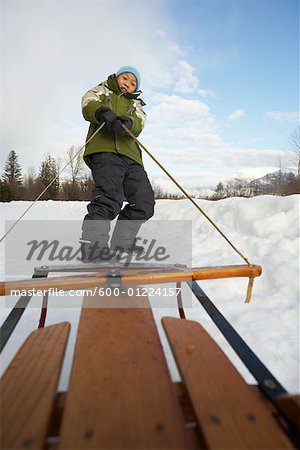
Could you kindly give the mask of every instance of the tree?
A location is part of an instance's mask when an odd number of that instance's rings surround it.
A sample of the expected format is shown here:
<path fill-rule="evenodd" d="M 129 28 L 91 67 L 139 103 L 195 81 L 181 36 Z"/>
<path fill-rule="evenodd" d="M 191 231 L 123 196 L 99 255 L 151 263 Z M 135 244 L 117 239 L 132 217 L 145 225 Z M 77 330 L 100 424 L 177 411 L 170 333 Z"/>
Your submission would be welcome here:
<path fill-rule="evenodd" d="M 23 185 L 24 199 L 29 200 L 35 200 L 38 196 L 43 190 L 44 186 L 39 179 L 33 167 L 30 167 L 24 177 Z"/>
<path fill-rule="evenodd" d="M 69 200 L 74 200 L 78 199 L 80 189 L 79 185 L 79 181 L 83 178 L 84 174 L 84 169 L 83 165 L 82 153 L 78 151 L 80 149 L 73 146 L 67 151 L 66 163 L 68 163 L 68 170 L 71 176 L 71 182 L 69 196 Z"/>
<path fill-rule="evenodd" d="M 59 191 L 59 171 L 57 161 L 47 153 L 44 160 L 41 165 L 39 172 L 39 176 L 38 178 L 44 188 L 55 179 L 55 180 L 47 190 L 42 197 L 42 199 L 56 199 L 58 195 Z"/>
<path fill-rule="evenodd" d="M 262 195 L 264 192 L 264 186 L 259 179 L 250 179 L 249 184 L 249 196 L 252 197 Z"/>
<path fill-rule="evenodd" d="M 18 157 L 15 151 L 13 149 L 8 155 L 8 156 L 7 160 L 5 164 L 3 177 L 6 181 L 10 182 L 13 180 L 18 184 L 22 184 L 22 171 L 21 166 L 18 161 Z"/>
<path fill-rule="evenodd" d="M 298 179 L 300 179 L 300 126 L 297 127 L 292 134 L 291 138 L 292 150 L 291 160 L 293 164 L 296 168 L 297 174 Z"/>
<path fill-rule="evenodd" d="M 17 200 L 21 198 L 22 189 L 22 170 L 21 166 L 18 161 L 18 156 L 13 149 L 8 155 L 6 162 L 5 161 L 4 171 L 1 184 L 1 200 Z"/>
<path fill-rule="evenodd" d="M 215 189 L 215 193 L 212 195 L 212 199 L 215 200 L 223 199 L 225 196 L 225 190 L 224 186 L 222 182 L 219 182 L 216 187 Z"/>
<path fill-rule="evenodd" d="M 92 177 L 86 172 L 84 172 L 84 176 L 82 180 L 80 182 L 80 199 L 83 200 L 88 200 L 90 201 L 92 197 L 93 187 L 94 189 L 94 183 Z"/>
<path fill-rule="evenodd" d="M 2 179 L 0 181 L 0 200 L 4 202 L 13 200 L 12 193 L 8 183 Z"/>
<path fill-rule="evenodd" d="M 154 182 L 153 180 L 152 182 L 151 182 L 154 193 L 155 199 L 159 199 L 166 198 L 167 194 L 165 191 L 163 191 L 162 187 Z"/>

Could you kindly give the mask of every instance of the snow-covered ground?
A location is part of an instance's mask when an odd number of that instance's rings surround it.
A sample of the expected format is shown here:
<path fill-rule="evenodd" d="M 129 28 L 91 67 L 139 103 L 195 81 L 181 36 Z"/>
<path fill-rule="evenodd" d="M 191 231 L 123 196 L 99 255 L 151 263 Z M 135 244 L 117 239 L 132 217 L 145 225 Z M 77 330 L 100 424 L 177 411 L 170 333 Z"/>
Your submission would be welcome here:
<path fill-rule="evenodd" d="M 249 199 L 239 198 L 231 198 L 216 202 L 197 200 L 198 203 L 230 239 L 248 258 L 252 263 L 262 265 L 263 275 L 255 281 L 251 304 L 244 304 L 247 283 L 247 279 L 229 279 L 204 281 L 200 283 L 202 288 L 260 358 L 287 390 L 294 392 L 299 391 L 299 195 L 286 197 L 263 196 Z M 222 238 L 188 200 L 158 200 L 156 206 L 156 211 L 153 220 L 193 220 L 193 266 L 240 264 L 245 263 Z M 36 204 L 26 216 L 26 220 L 82 220 L 86 210 L 86 202 L 57 202 L 47 201 Z M 193 300 L 192 307 L 186 307 L 186 316 L 201 323 L 221 346 L 249 383 L 252 378 L 197 301 Z M 36 308 L 29 308 L 25 312 L 1 357 L 1 373 L 5 369 L 16 350 L 28 333 L 36 328 L 40 311 Z M 49 309 L 47 320 L 47 324 L 55 323 L 62 320 L 68 320 L 73 325 L 66 362 L 60 388 L 65 388 L 68 381 L 69 365 L 80 312 L 79 308 L 65 309 Z M 28 202 L 12 202 L 1 205 L 1 236 L 4 232 L 4 220 L 16 220 L 29 204 Z M 162 316 L 178 314 L 176 309 L 155 308 L 154 312 L 158 325 Z M 165 339 L 160 328 L 160 332 L 174 379 L 178 376 Z M 1 280 L 5 274 L 4 259 L 5 247 L 1 242 Z M 2 299 L 0 314 L 1 324 L 9 312 Z"/>

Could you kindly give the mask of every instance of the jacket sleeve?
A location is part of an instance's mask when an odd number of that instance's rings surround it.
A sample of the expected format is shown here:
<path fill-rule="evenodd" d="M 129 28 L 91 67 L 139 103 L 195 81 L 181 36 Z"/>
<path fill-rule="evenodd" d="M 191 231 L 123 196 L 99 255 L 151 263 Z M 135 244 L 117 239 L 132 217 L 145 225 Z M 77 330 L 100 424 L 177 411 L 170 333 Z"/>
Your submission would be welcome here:
<path fill-rule="evenodd" d="M 146 118 L 146 114 L 142 106 L 142 102 L 138 100 L 135 100 L 133 104 L 133 110 L 130 116 L 133 122 L 133 126 L 131 130 L 131 131 L 135 136 L 139 136 L 145 125 Z"/>
<path fill-rule="evenodd" d="M 98 108 L 102 106 L 107 106 L 107 99 L 109 98 L 109 94 L 105 86 L 101 85 L 99 85 L 86 92 L 82 98 L 82 112 L 84 119 L 92 123 L 98 124 L 99 123 L 95 117 L 95 113 Z"/>

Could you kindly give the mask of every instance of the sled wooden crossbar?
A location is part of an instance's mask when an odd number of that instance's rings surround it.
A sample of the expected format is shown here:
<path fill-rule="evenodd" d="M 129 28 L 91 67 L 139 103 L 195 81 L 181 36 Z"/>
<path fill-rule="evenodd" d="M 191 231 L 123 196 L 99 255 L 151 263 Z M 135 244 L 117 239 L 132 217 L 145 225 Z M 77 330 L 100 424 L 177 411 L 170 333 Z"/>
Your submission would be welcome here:
<path fill-rule="evenodd" d="M 222 266 L 194 268 L 162 269 L 163 268 L 149 270 L 149 268 L 134 269 L 121 267 L 118 270 L 124 286 L 128 286 L 140 284 L 152 284 L 196 280 L 201 280 L 216 279 L 236 277 L 248 277 L 251 279 L 260 276 L 262 271 L 261 266 L 255 265 L 251 266 L 247 265 L 233 265 L 229 266 Z M 68 276 L 22 280 L 0 282 L 0 295 L 17 295 L 16 291 L 44 290 L 55 289 L 61 289 L 66 291 L 76 289 L 85 289 L 100 286 L 105 286 L 107 283 L 107 269 L 99 267 L 96 274 L 82 274 L 74 276 Z"/>
<path fill-rule="evenodd" d="M 106 308 L 117 298 L 96 295 L 92 298 L 85 296 L 82 306 L 72 363 L 70 379 L 67 392 L 58 392 L 57 387 L 70 326 L 65 322 L 45 327 L 33 332 L 24 343 L 5 372 L 0 383 L 1 409 L 1 449 L 133 449 L 259 449 L 290 449 L 295 448 L 286 434 L 284 419 L 276 420 L 273 406 L 262 397 L 256 386 L 248 385 L 213 339 L 201 325 L 191 320 L 167 317 L 161 322 L 181 377 L 175 384 L 170 375 L 168 363 L 149 302 L 146 297 L 123 297 L 123 301 L 135 307 Z"/>

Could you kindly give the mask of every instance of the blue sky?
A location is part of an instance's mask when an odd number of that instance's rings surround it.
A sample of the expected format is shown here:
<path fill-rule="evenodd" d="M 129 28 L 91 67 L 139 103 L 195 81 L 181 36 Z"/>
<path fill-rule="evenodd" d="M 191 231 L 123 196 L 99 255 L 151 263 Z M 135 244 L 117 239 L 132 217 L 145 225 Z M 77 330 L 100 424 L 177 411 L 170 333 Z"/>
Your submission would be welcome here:
<path fill-rule="evenodd" d="M 1 1 L 2 33 L 2 62 L 4 73 L 1 85 L 3 102 L 1 165 L 12 148 L 16 151 L 24 168 L 37 169 L 46 152 L 63 159 L 70 146 L 83 144 L 88 125 L 81 116 L 80 103 L 82 94 L 124 65 L 136 65 L 142 74 L 142 88 L 148 116 L 146 127 L 139 138 L 179 181 L 192 192 L 196 189 L 213 187 L 219 182 L 240 175 L 255 177 L 278 168 L 278 158 L 285 166 L 289 166 L 290 136 L 298 125 L 299 93 L 298 50 L 299 33 L 298 26 L 299 4 L 296 0 L 259 0 L 137 1 L 117 0 L 105 1 L 58 0 L 18 1 Z M 172 191 L 172 185 L 149 158 L 145 157 L 145 165 L 151 180 Z"/>
<path fill-rule="evenodd" d="M 189 59 L 204 86 L 216 93 L 216 97 L 209 104 L 222 121 L 234 110 L 242 108 L 245 112 L 245 118 L 230 128 L 226 127 L 222 130 L 222 136 L 237 142 L 257 139 L 257 145 L 261 146 L 272 143 L 275 148 L 284 149 L 287 145 L 285 132 L 289 134 L 289 126 L 281 129 L 282 135 L 278 134 L 278 123 L 261 119 L 266 111 L 298 111 L 298 102 L 297 87 L 299 82 L 298 61 L 298 2 L 286 0 L 248 1 L 219 1 L 195 1 L 167 2 L 168 10 L 176 23 L 180 24 L 176 31 L 176 38 L 187 51 Z"/>

